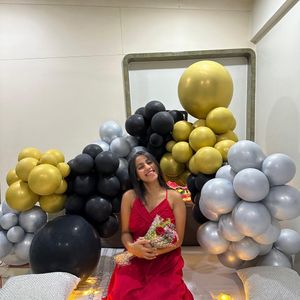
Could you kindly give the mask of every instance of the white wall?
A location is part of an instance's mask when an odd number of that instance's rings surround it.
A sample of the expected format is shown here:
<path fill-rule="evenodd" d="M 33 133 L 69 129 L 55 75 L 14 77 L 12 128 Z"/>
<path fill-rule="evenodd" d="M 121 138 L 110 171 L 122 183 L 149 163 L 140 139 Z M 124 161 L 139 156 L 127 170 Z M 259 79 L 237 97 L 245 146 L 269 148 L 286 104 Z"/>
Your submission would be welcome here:
<path fill-rule="evenodd" d="M 123 87 L 122 69 L 121 64 L 126 53 L 179 51 L 230 48 L 253 47 L 250 41 L 250 26 L 251 0 L 225 0 L 204 1 L 182 0 L 118 0 L 112 1 L 102 0 L 0 0 L 0 133 L 1 147 L 0 152 L 1 192 L 3 198 L 6 188 L 5 177 L 8 170 L 15 167 L 19 151 L 25 147 L 32 146 L 44 151 L 51 148 L 57 148 L 64 152 L 67 161 L 80 153 L 85 145 L 98 138 L 98 131 L 100 124 L 107 120 L 115 120 L 123 126 L 126 121 Z"/>

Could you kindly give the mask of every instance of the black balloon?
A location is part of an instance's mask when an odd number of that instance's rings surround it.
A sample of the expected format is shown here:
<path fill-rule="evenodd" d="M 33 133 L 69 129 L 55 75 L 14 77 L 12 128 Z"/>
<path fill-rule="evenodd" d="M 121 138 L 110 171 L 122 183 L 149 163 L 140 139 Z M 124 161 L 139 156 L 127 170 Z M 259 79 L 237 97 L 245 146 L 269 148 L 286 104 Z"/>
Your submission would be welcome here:
<path fill-rule="evenodd" d="M 202 213 L 197 205 L 194 205 L 192 209 L 192 213 L 193 217 L 198 224 L 202 224 L 208 221 L 209 221 Z"/>
<path fill-rule="evenodd" d="M 99 222 L 99 223 L 103 222 L 108 219 L 110 215 L 112 212 L 112 204 L 107 200 L 101 197 L 97 196 L 93 197 L 88 200 L 85 206 L 85 212 L 87 217 L 93 221 Z"/>
<path fill-rule="evenodd" d="M 149 144 L 154 147 L 160 147 L 164 142 L 164 140 L 162 136 L 157 133 L 152 133 L 149 140 Z"/>
<path fill-rule="evenodd" d="M 123 196 L 118 196 L 114 197 L 111 201 L 112 207 L 112 212 L 114 213 L 118 213 L 120 212 L 121 202 L 121 197 Z"/>
<path fill-rule="evenodd" d="M 77 155 L 74 159 L 73 162 L 72 170 L 76 172 L 78 174 L 87 174 L 92 170 L 94 165 L 94 161 L 92 157 L 89 155 L 85 153 Z"/>
<path fill-rule="evenodd" d="M 106 238 L 113 236 L 118 230 L 119 228 L 119 223 L 116 217 L 114 216 L 109 216 L 109 217 L 104 223 L 97 225 L 96 224 L 96 228 L 101 238 Z"/>
<path fill-rule="evenodd" d="M 146 133 L 146 128 L 145 121 L 143 116 L 139 114 L 135 114 L 129 117 L 128 117 L 125 123 L 125 128 L 128 133 L 129 134 L 133 136 L 140 136 Z"/>
<path fill-rule="evenodd" d="M 194 198 L 194 197 L 198 191 L 195 185 L 195 176 L 191 174 L 191 175 L 188 176 L 187 181 L 187 186 L 189 190 L 191 193 L 191 197 Z"/>
<path fill-rule="evenodd" d="M 99 237 L 95 229 L 86 220 L 79 216 L 75 215 L 64 215 L 56 218 L 50 221 L 35 234 L 30 247 L 30 263 L 33 273 L 65 272 L 70 273 L 82 279 L 86 279 L 93 272 L 97 265 L 100 257 L 101 245 Z"/>
<path fill-rule="evenodd" d="M 97 182 L 96 177 L 92 175 L 77 175 L 75 179 L 73 185 L 74 192 L 79 195 L 86 196 L 94 194 L 96 192 L 96 188 Z"/>
<path fill-rule="evenodd" d="M 77 214 L 81 215 L 84 211 L 84 209 L 86 201 L 84 198 L 76 194 L 72 194 L 72 195 L 67 196 L 65 204 L 66 214 Z"/>
<path fill-rule="evenodd" d="M 144 118 L 145 116 L 145 107 L 141 107 L 137 109 L 134 114 L 139 114 L 143 116 Z"/>
<path fill-rule="evenodd" d="M 151 128 L 156 132 L 162 135 L 164 135 L 169 133 L 172 131 L 174 123 L 174 120 L 172 116 L 166 111 L 162 111 L 157 113 L 152 117 L 151 124 Z"/>
<path fill-rule="evenodd" d="M 184 120 L 184 116 L 183 113 L 177 110 L 173 110 L 169 111 L 170 114 L 173 118 L 175 123 L 181 120 Z"/>
<path fill-rule="evenodd" d="M 154 100 L 149 102 L 145 105 L 145 117 L 149 120 L 151 120 L 153 116 L 157 113 L 161 111 L 165 111 L 165 106 L 159 101 Z"/>
<path fill-rule="evenodd" d="M 95 166 L 98 173 L 108 175 L 112 174 L 116 172 L 119 166 L 119 160 L 118 156 L 110 151 L 103 151 L 96 156 L 95 161 Z"/>
<path fill-rule="evenodd" d="M 126 169 L 128 168 L 120 170 L 117 174 L 117 178 L 119 179 L 120 184 L 120 188 L 123 192 L 128 190 L 133 187 L 129 176 L 128 169 Z"/>
<path fill-rule="evenodd" d="M 111 176 L 109 177 L 99 177 L 97 187 L 99 193 L 105 196 L 111 197 L 111 198 L 116 196 L 120 191 L 120 187 L 121 188 L 119 179 L 115 176 Z"/>
<path fill-rule="evenodd" d="M 98 154 L 102 152 L 103 150 L 99 145 L 95 144 L 91 144 L 87 145 L 83 150 L 82 153 L 88 154 L 89 155 L 93 158 L 95 158 Z"/>
<path fill-rule="evenodd" d="M 203 173 L 198 173 L 195 178 L 195 186 L 200 193 L 202 189 L 202 188 L 206 182 L 215 177 L 215 174 L 211 175 L 201 174 Z"/>

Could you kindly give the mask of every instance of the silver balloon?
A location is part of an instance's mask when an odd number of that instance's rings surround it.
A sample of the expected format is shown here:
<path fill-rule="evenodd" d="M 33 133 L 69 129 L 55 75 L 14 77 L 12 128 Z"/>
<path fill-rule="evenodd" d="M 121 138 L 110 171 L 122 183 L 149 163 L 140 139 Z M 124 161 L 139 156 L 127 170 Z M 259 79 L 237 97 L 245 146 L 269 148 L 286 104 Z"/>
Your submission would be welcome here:
<path fill-rule="evenodd" d="M 21 242 L 15 244 L 15 253 L 20 259 L 29 261 L 29 252 L 32 240 L 35 234 L 27 233 L 24 238 Z"/>
<path fill-rule="evenodd" d="M 9 254 L 6 256 L 2 258 L 1 257 L 2 262 L 6 264 L 6 265 L 17 266 L 23 265 L 28 263 L 28 260 L 19 258 L 15 253 L 15 247 L 13 247 Z"/>
<path fill-rule="evenodd" d="M 263 204 L 255 202 L 255 203 L 252 202 L 240 201 L 233 210 L 232 215 L 233 223 L 239 232 L 240 232 L 246 236 L 253 237 L 261 234 L 267 230 L 271 223 L 271 218 L 270 214 L 267 209 Z"/>
<path fill-rule="evenodd" d="M 5 214 L 0 218 L 0 224 L 3 229 L 7 230 L 16 225 L 17 223 L 18 225 L 18 216 L 15 214 L 10 212 Z"/>
<path fill-rule="evenodd" d="M 269 192 L 270 187 L 269 182 L 265 174 L 257 169 L 251 168 L 247 168 L 238 172 L 234 178 L 233 182 L 233 186 L 234 190 L 239 197 L 244 200 L 252 202 L 256 202 L 261 200 L 265 198 Z"/>
<path fill-rule="evenodd" d="M 236 174 L 233 170 L 230 165 L 225 165 L 218 169 L 218 171 L 216 173 L 215 178 L 223 178 L 229 180 L 231 182 L 233 182 L 233 180 Z"/>
<path fill-rule="evenodd" d="M 43 226 L 47 221 L 47 215 L 40 207 L 36 206 L 35 205 L 32 209 L 22 212 L 19 216 L 19 224 L 26 232 L 33 233 L 35 232 Z"/>
<path fill-rule="evenodd" d="M 278 238 L 280 234 L 280 230 L 281 231 L 279 222 L 275 219 L 272 219 L 270 226 L 268 227 L 266 231 L 259 235 L 258 236 L 254 236 L 253 238 L 257 243 L 265 245 L 273 244 Z"/>
<path fill-rule="evenodd" d="M 220 254 L 226 251 L 229 245 L 229 242 L 222 237 L 219 233 L 217 224 L 214 222 L 209 221 L 200 226 L 197 231 L 197 240 L 201 247 L 208 252 L 212 254 Z"/>
<path fill-rule="evenodd" d="M 22 241 L 24 239 L 25 233 L 24 229 L 22 227 L 18 226 L 13 226 L 15 227 L 11 227 L 7 232 L 7 238 L 10 242 L 14 243 L 18 243 Z"/>
<path fill-rule="evenodd" d="M 100 138 L 100 140 L 98 140 L 91 143 L 94 144 L 99 145 L 102 149 L 104 151 L 109 151 L 109 144 L 104 141 L 103 142 Z"/>
<path fill-rule="evenodd" d="M 110 148 L 111 152 L 115 153 L 118 157 L 125 157 L 130 153 L 131 149 L 130 145 L 124 137 L 117 137 L 111 141 Z"/>
<path fill-rule="evenodd" d="M 287 183 L 291 180 L 292 180 L 295 175 L 296 171 L 296 167 L 295 164 L 291 158 L 287 155 L 280 153 L 274 153 L 276 154 L 272 154 L 265 158 L 262 165 L 262 170 L 264 173 L 268 178 L 271 185 L 271 186 L 278 185 L 283 185 Z"/>
<path fill-rule="evenodd" d="M 125 137 L 131 148 L 136 147 L 134 146 L 138 146 L 138 141 L 136 137 L 129 135 Z"/>
<path fill-rule="evenodd" d="M 288 220 L 296 218 L 300 215 L 300 191 L 293 187 L 286 185 L 276 186 L 271 187 L 270 191 L 266 198 L 263 201 L 263 202 L 269 210 L 273 217 L 279 220 Z"/>
<path fill-rule="evenodd" d="M 218 227 L 219 231 L 223 237 L 229 241 L 235 242 L 238 241 L 242 240 L 245 236 L 238 231 L 234 226 L 231 214 L 227 214 L 221 216 L 218 223 Z"/>
<path fill-rule="evenodd" d="M 1 204 L 2 209 L 2 213 L 3 215 L 9 213 L 11 213 L 18 214 L 19 212 L 9 207 L 6 201 L 7 200 L 4 200 L 1 202 L 2 206 Z"/>
<path fill-rule="evenodd" d="M 273 246 L 273 244 L 266 245 L 260 244 L 259 243 L 260 249 L 259 256 L 264 255 L 265 255 L 270 252 Z"/>
<path fill-rule="evenodd" d="M 100 126 L 100 136 L 102 140 L 109 144 L 110 144 L 113 139 L 117 137 L 121 137 L 122 135 L 122 129 L 120 125 L 114 121 L 110 120 L 112 121 L 107 121 Z"/>
<path fill-rule="evenodd" d="M 292 267 L 291 260 L 291 259 L 284 254 L 278 250 L 273 248 L 268 254 L 260 257 L 257 264 L 259 266 L 270 266 L 285 267 L 290 268 Z"/>
<path fill-rule="evenodd" d="M 296 231 L 291 229 L 285 228 L 287 229 L 282 229 L 278 238 L 274 245 L 276 248 L 282 252 L 287 255 L 292 255 L 297 254 L 300 250 L 300 234 Z"/>
<path fill-rule="evenodd" d="M 258 256 L 258 255 L 260 251 L 260 246 L 254 241 L 250 238 L 246 237 L 240 241 L 232 243 L 232 247 L 231 248 L 241 260 L 247 260 L 245 261 L 251 260 Z"/>
<path fill-rule="evenodd" d="M 231 212 L 234 207 L 239 200 L 239 199 L 234 190 L 231 182 L 226 179 L 222 178 L 213 178 L 205 183 L 201 191 L 201 201 L 205 204 L 206 208 L 218 214 L 225 214 Z"/>
<path fill-rule="evenodd" d="M 262 162 L 265 158 L 265 155 L 259 145 L 251 141 L 247 140 L 243 140 L 236 143 L 229 149 L 227 157 L 228 157 L 228 162 L 234 171 L 237 172 L 241 171 L 242 169 L 249 168 L 261 169 Z"/>
<path fill-rule="evenodd" d="M 201 199 L 200 197 L 199 203 L 199 207 L 202 214 L 208 219 L 212 221 L 218 221 L 220 217 L 220 215 L 214 212 L 209 210 L 201 200 Z"/>
<path fill-rule="evenodd" d="M 228 250 L 227 251 L 221 254 L 217 255 L 217 256 L 219 260 L 223 265 L 227 267 L 236 269 L 240 267 L 244 262 L 244 261 L 240 259 L 234 251 Z"/>
<path fill-rule="evenodd" d="M 0 231 L 0 259 L 5 256 L 8 255 L 11 250 L 13 246 L 14 245 L 10 242 L 8 240 L 5 233 L 6 232 Z"/>

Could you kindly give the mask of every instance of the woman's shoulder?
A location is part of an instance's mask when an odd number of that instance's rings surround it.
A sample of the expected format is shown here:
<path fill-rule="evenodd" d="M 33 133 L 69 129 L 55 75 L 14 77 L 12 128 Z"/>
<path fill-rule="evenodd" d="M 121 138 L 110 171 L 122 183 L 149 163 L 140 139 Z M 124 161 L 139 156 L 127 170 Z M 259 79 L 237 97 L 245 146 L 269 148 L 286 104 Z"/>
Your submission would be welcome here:
<path fill-rule="evenodd" d="M 168 200 L 171 205 L 171 207 L 175 207 L 173 206 L 179 203 L 183 202 L 182 198 L 180 194 L 180 193 L 175 190 L 171 189 L 168 189 Z"/>
<path fill-rule="evenodd" d="M 132 204 L 136 198 L 136 194 L 134 190 L 133 189 L 129 189 L 131 190 L 127 190 L 123 195 L 122 198 L 122 202 L 124 201 L 125 203 Z"/>

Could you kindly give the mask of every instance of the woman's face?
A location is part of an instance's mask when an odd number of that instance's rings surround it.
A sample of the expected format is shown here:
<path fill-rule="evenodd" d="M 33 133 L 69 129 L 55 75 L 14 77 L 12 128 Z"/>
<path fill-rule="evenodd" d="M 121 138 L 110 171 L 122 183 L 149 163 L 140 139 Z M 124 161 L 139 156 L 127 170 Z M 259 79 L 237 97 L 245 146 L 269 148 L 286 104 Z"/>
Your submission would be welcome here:
<path fill-rule="evenodd" d="M 157 169 L 155 163 L 150 159 L 144 155 L 141 155 L 137 157 L 135 162 L 136 170 L 137 177 L 144 182 L 151 182 L 158 179 Z"/>

